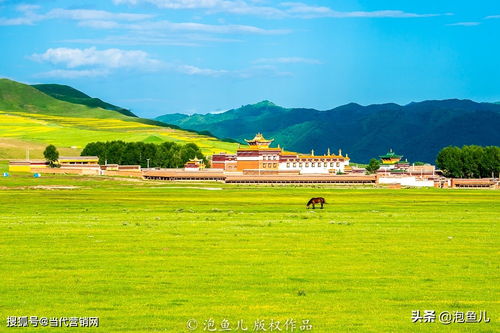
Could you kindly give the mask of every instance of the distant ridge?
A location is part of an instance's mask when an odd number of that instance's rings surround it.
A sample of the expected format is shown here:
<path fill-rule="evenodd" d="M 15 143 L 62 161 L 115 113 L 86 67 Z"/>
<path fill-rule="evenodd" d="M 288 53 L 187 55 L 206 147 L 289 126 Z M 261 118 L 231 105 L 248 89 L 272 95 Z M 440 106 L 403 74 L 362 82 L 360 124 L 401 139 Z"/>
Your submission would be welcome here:
<path fill-rule="evenodd" d="M 366 162 L 371 158 L 387 152 L 391 148 L 411 161 L 434 162 L 437 152 L 443 147 L 450 145 L 500 145 L 500 105 L 493 103 L 480 103 L 469 100 L 449 99 L 414 102 L 403 106 L 393 103 L 379 104 L 363 106 L 355 103 L 351 103 L 325 111 L 303 108 L 283 108 L 269 101 L 247 105 L 221 113 L 185 115 L 179 114 L 159 116 L 155 119 L 178 125 L 185 129 L 193 129 L 199 131 L 208 131 L 219 137 L 226 137 L 241 141 L 254 136 L 256 132 L 262 132 L 268 137 L 275 138 L 275 142 L 289 150 L 301 152 L 310 152 L 312 148 L 318 154 L 322 154 L 329 148 L 333 150 L 341 148 L 356 162 Z"/>
<path fill-rule="evenodd" d="M 98 107 L 109 110 L 116 111 L 127 116 L 138 117 L 130 111 L 121 107 L 113 105 L 109 103 L 105 102 L 98 98 L 93 98 L 78 90 L 72 87 L 66 85 L 54 84 L 39 84 L 31 86 L 37 89 L 50 96 L 60 100 L 76 104 L 80 104 L 85 105 L 91 107 Z"/>

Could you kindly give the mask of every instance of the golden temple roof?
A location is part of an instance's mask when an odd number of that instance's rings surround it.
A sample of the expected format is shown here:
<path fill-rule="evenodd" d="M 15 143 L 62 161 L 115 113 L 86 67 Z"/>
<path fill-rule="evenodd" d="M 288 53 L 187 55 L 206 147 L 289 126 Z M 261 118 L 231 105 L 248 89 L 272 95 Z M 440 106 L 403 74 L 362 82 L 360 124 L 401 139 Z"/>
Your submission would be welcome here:
<path fill-rule="evenodd" d="M 265 146 L 269 146 L 274 140 L 275 139 L 268 140 L 263 137 L 262 133 L 257 133 L 253 139 L 251 140 L 244 139 L 250 145 Z"/>

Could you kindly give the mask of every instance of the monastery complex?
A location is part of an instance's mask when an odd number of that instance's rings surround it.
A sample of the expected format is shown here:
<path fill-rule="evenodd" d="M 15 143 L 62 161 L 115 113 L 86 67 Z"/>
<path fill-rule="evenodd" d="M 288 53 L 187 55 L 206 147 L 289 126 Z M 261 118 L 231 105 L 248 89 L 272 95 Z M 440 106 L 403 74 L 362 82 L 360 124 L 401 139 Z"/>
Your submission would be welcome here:
<path fill-rule="evenodd" d="M 228 172 L 259 173 L 273 174 L 282 173 L 311 174 L 337 174 L 350 172 L 352 170 L 349 166 L 349 156 L 342 156 L 340 149 L 338 155 L 332 155 L 329 150 L 325 155 L 315 155 L 313 150 L 310 155 L 305 155 L 286 151 L 279 146 L 275 148 L 269 147 L 273 140 L 266 140 L 260 132 L 251 140 L 245 140 L 248 145 L 243 147 L 240 146 L 235 154 L 231 154 L 221 153 L 212 155 L 211 162 L 212 168 L 221 169 Z"/>
<path fill-rule="evenodd" d="M 340 149 L 337 154 L 331 154 L 330 149 L 324 155 L 317 155 L 312 150 L 310 154 L 303 154 L 287 151 L 279 146 L 271 147 L 272 139 L 268 140 L 261 133 L 257 133 L 253 139 L 244 141 L 248 144 L 239 146 L 235 154 L 220 152 L 209 157 L 210 166 L 206 166 L 202 160 L 195 158 L 186 162 L 183 168 L 142 168 L 138 165 L 99 164 L 98 156 L 88 156 L 60 157 L 57 162 L 58 168 L 51 168 L 45 160 L 34 160 L 10 161 L 9 172 L 32 172 L 39 176 L 41 174 L 67 174 L 121 176 L 134 177 L 152 180 L 173 181 L 216 181 L 237 184 L 324 184 L 375 186 L 381 185 L 398 188 L 402 186 L 417 187 L 453 187 L 500 188 L 499 179 L 447 179 L 437 172 L 433 165 L 410 165 L 407 160 L 403 161 L 402 157 L 391 150 L 384 155 L 379 156 L 381 168 L 374 174 L 366 174 L 366 169 L 349 165 L 350 159 L 348 154 L 343 155 Z"/>

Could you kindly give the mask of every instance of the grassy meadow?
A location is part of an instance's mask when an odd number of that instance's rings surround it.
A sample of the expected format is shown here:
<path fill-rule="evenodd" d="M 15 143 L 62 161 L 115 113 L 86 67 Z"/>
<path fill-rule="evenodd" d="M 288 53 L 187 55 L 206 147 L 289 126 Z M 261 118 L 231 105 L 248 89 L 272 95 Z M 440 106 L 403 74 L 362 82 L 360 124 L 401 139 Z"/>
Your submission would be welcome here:
<path fill-rule="evenodd" d="M 499 332 L 499 243 L 498 224 L 500 192 L 488 190 L 388 189 L 352 189 L 348 188 L 231 186 L 217 183 L 167 183 L 115 178 L 74 176 L 45 176 L 36 180 L 29 175 L 18 174 L 0 180 L 0 317 L 15 316 L 77 317 L 96 316 L 100 318 L 100 332 L 187 332 L 186 323 L 191 318 L 198 322 L 198 332 L 202 332 L 204 320 L 213 319 L 218 326 L 223 319 L 229 320 L 234 328 L 240 318 L 252 332 L 255 320 L 282 321 L 293 317 L 297 322 L 297 332 L 303 320 L 310 320 L 314 332 Z M 411 310 L 488 311 L 491 323 L 466 324 L 411 323 Z M 305 210 L 305 203 L 310 197 L 323 195 L 329 203 L 324 210 Z M 31 329 L 41 332 L 80 330 L 51 327 Z"/>

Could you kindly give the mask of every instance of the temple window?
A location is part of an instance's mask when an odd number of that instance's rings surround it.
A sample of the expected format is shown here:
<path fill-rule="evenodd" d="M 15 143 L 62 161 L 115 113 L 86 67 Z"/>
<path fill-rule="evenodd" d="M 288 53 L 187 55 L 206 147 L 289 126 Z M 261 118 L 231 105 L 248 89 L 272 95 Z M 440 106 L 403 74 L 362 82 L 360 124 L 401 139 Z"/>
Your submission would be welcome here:
<path fill-rule="evenodd" d="M 298 163 L 293 163 L 293 167 L 296 167 L 296 164 Z"/>
<path fill-rule="evenodd" d="M 268 164 L 264 163 L 263 164 L 263 168 L 266 168 L 266 165 Z"/>
<path fill-rule="evenodd" d="M 330 162 L 330 167 L 334 167 L 334 163 L 332 162 Z"/>
<path fill-rule="evenodd" d="M 311 163 L 311 167 L 315 167 L 315 163 L 313 163 L 315 162 Z"/>
<path fill-rule="evenodd" d="M 306 162 L 305 165 L 305 167 L 309 167 L 309 163 Z"/>
<path fill-rule="evenodd" d="M 288 163 L 286 165 L 288 169 L 290 167 L 290 163 Z"/>
<path fill-rule="evenodd" d="M 340 162 L 337 162 L 337 167 L 340 167 Z"/>

